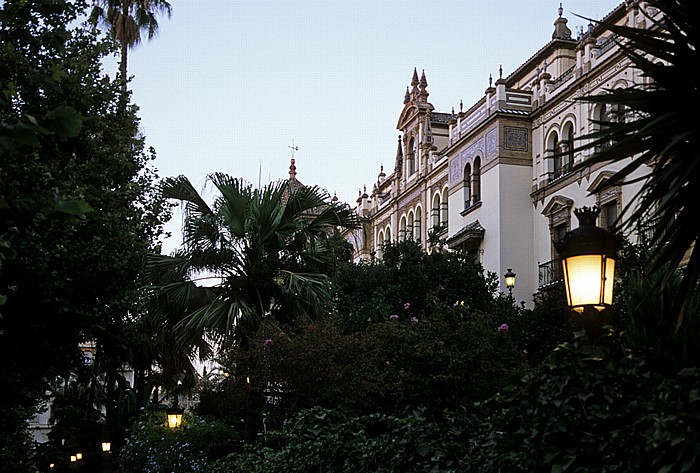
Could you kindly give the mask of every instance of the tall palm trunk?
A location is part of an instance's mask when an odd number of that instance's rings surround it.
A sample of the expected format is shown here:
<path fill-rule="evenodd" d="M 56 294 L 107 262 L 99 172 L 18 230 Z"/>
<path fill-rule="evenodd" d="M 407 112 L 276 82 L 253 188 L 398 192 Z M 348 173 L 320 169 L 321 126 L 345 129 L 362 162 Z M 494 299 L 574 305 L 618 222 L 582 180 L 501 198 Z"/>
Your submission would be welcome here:
<path fill-rule="evenodd" d="M 124 93 L 126 92 L 127 88 L 127 71 L 128 51 L 128 47 L 126 43 L 122 41 L 121 44 L 121 49 L 120 64 L 119 68 L 121 79 L 121 86 Z"/>

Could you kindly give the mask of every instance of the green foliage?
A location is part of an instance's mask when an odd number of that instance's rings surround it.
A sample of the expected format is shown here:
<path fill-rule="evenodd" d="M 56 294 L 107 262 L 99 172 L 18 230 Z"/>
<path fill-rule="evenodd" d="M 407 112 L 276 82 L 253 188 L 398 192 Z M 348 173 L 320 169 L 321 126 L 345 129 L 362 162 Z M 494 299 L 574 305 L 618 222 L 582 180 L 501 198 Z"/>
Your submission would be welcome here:
<path fill-rule="evenodd" d="M 459 410 L 496 393 L 513 373 L 526 367 L 525 356 L 517 350 L 507 330 L 502 330 L 490 317 L 469 312 L 462 306 L 454 307 L 436 304 L 429 316 L 418 318 L 405 308 L 403 316 L 386 316 L 384 321 L 371 324 L 364 332 L 345 333 L 330 320 L 310 322 L 302 321 L 284 330 L 265 334 L 249 346 L 232 348 L 220 361 L 226 369 L 227 376 L 200 392 L 200 414 L 221 415 L 236 425 L 250 408 L 251 396 L 261 390 L 266 396 L 265 414 L 268 430 L 279 428 L 298 411 L 312 407 L 339 408 L 358 414 L 374 414 L 402 415 L 407 411 L 425 409 L 425 416 L 436 415 L 446 409 Z"/>
<path fill-rule="evenodd" d="M 616 315 L 625 334 L 625 340 L 628 346 L 640 352 L 644 352 L 656 358 L 672 372 L 685 367 L 700 367 L 700 346 L 697 342 L 700 331 L 700 294 L 697 290 L 688 295 L 682 330 L 676 330 L 676 320 L 671 309 L 680 290 L 683 275 L 681 271 L 669 273 L 665 267 L 655 271 L 650 270 L 650 251 L 642 245 L 626 244 L 621 254 L 617 280 L 615 302 Z M 663 278 L 667 278 L 665 294 L 656 290 Z"/>
<path fill-rule="evenodd" d="M 573 334 L 573 326 L 570 312 L 566 308 L 566 300 L 562 287 L 539 294 L 532 310 L 513 306 L 509 297 L 503 296 L 496 299 L 493 312 L 499 315 L 499 323 L 504 323 L 508 325 L 511 338 L 521 352 L 525 354 L 530 365 L 534 366 L 538 365 L 548 357 L 557 345 L 571 339 Z"/>
<path fill-rule="evenodd" d="M 14 433 L 17 423 L 10 418 L 20 413 L 34 412 L 57 376 L 66 375 L 83 361 L 78 346 L 84 340 L 97 340 L 102 370 L 115 374 L 129 358 L 129 323 L 139 312 L 139 279 L 147 251 L 156 249 L 156 241 L 168 216 L 167 207 L 154 191 L 155 171 L 149 166 L 155 154 L 145 151 L 143 138 L 139 133 L 135 106 L 129 105 L 118 84 L 104 75 L 100 61 L 112 52 L 112 44 L 77 22 L 86 7 L 85 1 L 67 2 L 52 0 L 33 2 L 7 0 L 0 7 L 0 202 L 0 240 L 3 248 L 0 275 L 0 296 L 4 301 L 0 323 L 0 385 L 0 438 Z M 0 449 L 0 465 L 20 465 L 3 457 L 18 453 Z"/>
<path fill-rule="evenodd" d="M 384 245 L 382 259 L 371 263 L 347 264 L 342 267 L 335 288 L 336 313 L 346 331 L 363 330 L 371 321 L 384 320 L 389 314 L 403 314 L 405 303 L 409 303 L 414 316 L 430 310 L 434 301 L 451 304 L 461 300 L 469 310 L 485 312 L 489 310 L 496 287 L 492 275 L 485 275 L 482 266 L 471 256 L 457 252 L 424 252 L 418 244 L 412 241 L 403 241 Z"/>
<path fill-rule="evenodd" d="M 696 369 L 687 369 L 667 377 L 654 370 L 645 359 L 624 348 L 619 335 L 609 331 L 597 346 L 589 344 L 581 333 L 572 342 L 561 345 L 546 362 L 509 389 L 482 405 L 483 412 L 491 414 L 480 428 L 481 436 L 474 449 L 472 471 L 479 472 L 600 472 L 675 471 L 693 471 L 698 468 L 697 453 L 700 446 L 700 398 L 697 394 L 700 387 L 700 372 Z"/>
<path fill-rule="evenodd" d="M 216 446 L 223 444 L 232 445 L 239 441 L 233 431 L 223 423 L 213 420 L 207 420 L 186 414 L 183 417 L 182 426 L 177 429 L 171 429 L 166 426 L 165 414 L 161 411 L 151 413 L 142 417 L 128 432 L 125 444 L 120 453 L 119 459 L 121 470 L 125 473 L 185 473 L 201 471 L 206 472 L 212 471 L 208 468 L 209 458 Z"/>
<path fill-rule="evenodd" d="M 279 436 L 283 447 L 277 450 L 267 448 L 246 450 L 242 453 L 234 453 L 214 464 L 211 472 L 242 471 L 257 473 L 297 472 L 301 473 L 330 471 L 337 472 L 454 472 L 459 471 L 469 447 L 469 436 L 472 424 L 468 418 L 445 413 L 437 419 L 427 419 L 419 410 L 405 417 L 376 414 L 357 417 L 345 415 L 341 410 L 314 408 L 300 413 Z"/>

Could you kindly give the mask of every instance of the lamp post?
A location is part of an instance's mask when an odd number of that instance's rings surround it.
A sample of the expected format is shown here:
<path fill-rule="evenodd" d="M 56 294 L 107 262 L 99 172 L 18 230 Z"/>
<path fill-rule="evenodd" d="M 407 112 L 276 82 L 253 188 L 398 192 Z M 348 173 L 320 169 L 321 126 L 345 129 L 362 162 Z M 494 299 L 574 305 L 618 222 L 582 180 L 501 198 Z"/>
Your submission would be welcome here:
<path fill-rule="evenodd" d="M 509 295 L 512 301 L 512 291 L 515 286 L 516 282 L 516 273 L 513 272 L 511 268 L 508 268 L 507 272 L 504 274 L 506 286 L 507 287 L 509 291 Z"/>
<path fill-rule="evenodd" d="M 579 221 L 579 227 L 567 233 L 555 246 L 561 257 L 562 266 L 567 302 L 570 309 L 584 315 L 584 318 L 595 318 L 599 320 L 594 324 L 599 328 L 601 314 L 612 305 L 612 300 L 617 243 L 613 235 L 601 228 L 596 226 L 596 219 L 601 211 L 597 206 L 575 209 L 574 213 Z"/>

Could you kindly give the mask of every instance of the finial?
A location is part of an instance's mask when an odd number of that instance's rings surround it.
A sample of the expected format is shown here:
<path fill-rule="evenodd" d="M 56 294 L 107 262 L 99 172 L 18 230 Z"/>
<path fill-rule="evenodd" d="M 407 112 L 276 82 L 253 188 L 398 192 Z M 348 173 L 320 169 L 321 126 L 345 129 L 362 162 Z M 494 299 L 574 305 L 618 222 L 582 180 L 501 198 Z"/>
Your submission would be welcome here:
<path fill-rule="evenodd" d="M 291 162 L 289 170 L 290 179 L 294 179 L 297 173 L 296 174 L 295 159 L 293 158 L 291 158 Z"/>
<path fill-rule="evenodd" d="M 548 64 L 546 59 L 545 58 L 543 65 L 543 71 L 541 72 L 546 73 L 547 71 Z"/>
<path fill-rule="evenodd" d="M 489 74 L 489 88 L 493 87 L 492 86 L 492 76 L 493 75 Z"/>
<path fill-rule="evenodd" d="M 334 192 L 334 195 L 332 199 L 332 202 L 337 202 L 338 200 L 337 194 L 338 193 Z"/>
<path fill-rule="evenodd" d="M 563 13 L 563 7 L 561 2 L 560 5 L 558 9 L 558 13 L 559 17 L 562 17 Z"/>
<path fill-rule="evenodd" d="M 408 103 L 410 100 L 410 95 L 409 88 L 407 85 L 406 89 L 406 93 L 404 99 L 404 103 Z"/>
<path fill-rule="evenodd" d="M 502 77 L 503 69 L 502 70 L 502 65 L 499 65 L 499 79 L 503 78 Z"/>
<path fill-rule="evenodd" d="M 463 102 L 460 98 L 460 113 L 462 113 L 463 109 Z"/>
<path fill-rule="evenodd" d="M 539 78 L 541 71 L 540 67 L 538 65 L 536 68 L 536 78 Z"/>
<path fill-rule="evenodd" d="M 417 73 L 417 69 L 414 67 L 413 77 L 412 80 L 411 85 L 415 87 L 416 86 L 419 84 L 419 81 Z"/>

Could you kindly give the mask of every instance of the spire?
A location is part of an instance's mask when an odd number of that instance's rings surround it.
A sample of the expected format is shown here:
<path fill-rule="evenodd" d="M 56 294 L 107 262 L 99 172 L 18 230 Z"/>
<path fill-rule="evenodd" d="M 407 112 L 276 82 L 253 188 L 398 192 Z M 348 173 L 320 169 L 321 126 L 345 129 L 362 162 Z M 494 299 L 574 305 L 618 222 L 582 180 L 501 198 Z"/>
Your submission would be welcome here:
<path fill-rule="evenodd" d="M 396 176 L 400 176 L 402 172 L 403 163 L 403 159 L 402 144 L 401 136 L 399 134 L 398 141 L 397 152 L 396 156 L 395 167 L 394 172 Z"/>
<path fill-rule="evenodd" d="M 418 87 L 420 82 L 419 81 L 417 73 L 417 69 L 414 67 L 413 75 L 411 83 L 411 94 L 414 99 L 418 96 L 419 92 Z"/>
<path fill-rule="evenodd" d="M 408 85 L 406 88 L 406 91 L 404 99 L 404 104 L 410 102 L 411 97 L 410 95 Z"/>
<path fill-rule="evenodd" d="M 428 113 L 426 116 L 425 127 L 424 140 L 424 144 L 428 145 L 432 145 L 434 141 L 432 132 L 431 125 L 430 115 Z"/>
<path fill-rule="evenodd" d="M 427 102 L 427 99 L 429 94 L 427 91 L 427 81 L 424 70 L 422 70 L 421 79 L 420 77 L 419 86 L 419 97 L 423 102 Z"/>

